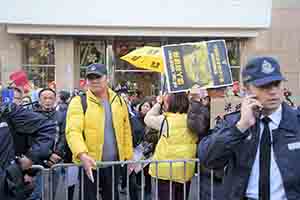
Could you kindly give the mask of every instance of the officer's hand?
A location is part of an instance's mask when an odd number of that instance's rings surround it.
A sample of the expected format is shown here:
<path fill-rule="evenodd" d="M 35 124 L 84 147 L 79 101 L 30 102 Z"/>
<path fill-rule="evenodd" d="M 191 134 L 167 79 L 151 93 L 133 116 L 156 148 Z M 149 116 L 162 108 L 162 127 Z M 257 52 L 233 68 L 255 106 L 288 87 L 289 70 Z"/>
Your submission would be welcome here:
<path fill-rule="evenodd" d="M 91 182 L 95 182 L 94 181 L 92 170 L 93 167 L 96 167 L 96 163 L 94 159 L 89 156 L 85 153 L 81 153 L 79 156 L 80 159 L 82 163 L 85 170 L 86 174 L 91 181 Z"/>
<path fill-rule="evenodd" d="M 22 170 L 25 171 L 31 168 L 32 166 L 32 161 L 28 158 L 25 156 L 23 156 L 19 158 L 18 161 L 19 164 Z"/>
<path fill-rule="evenodd" d="M 255 124 L 256 121 L 255 116 L 254 110 L 258 109 L 263 107 L 261 103 L 257 100 L 255 99 L 255 95 L 251 95 L 249 96 L 244 98 L 242 102 L 241 109 L 241 117 L 238 123 L 237 124 L 237 128 L 238 128 L 243 132 Z"/>
<path fill-rule="evenodd" d="M 60 156 L 54 153 L 52 153 L 48 161 L 47 160 L 47 165 L 51 167 L 53 165 L 59 163 L 62 159 Z"/>

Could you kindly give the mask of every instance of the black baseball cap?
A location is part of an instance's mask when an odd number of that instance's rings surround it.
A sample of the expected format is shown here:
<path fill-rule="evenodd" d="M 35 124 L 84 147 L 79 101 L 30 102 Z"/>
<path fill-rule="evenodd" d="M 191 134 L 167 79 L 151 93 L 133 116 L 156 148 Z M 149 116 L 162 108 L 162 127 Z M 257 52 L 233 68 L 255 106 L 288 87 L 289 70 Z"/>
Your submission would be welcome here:
<path fill-rule="evenodd" d="M 244 84 L 252 84 L 257 87 L 269 84 L 270 83 L 276 81 L 282 81 L 286 80 L 283 76 L 280 70 L 280 66 L 276 59 L 275 59 L 271 57 L 256 57 L 248 62 L 244 68 L 242 72 L 242 79 Z"/>
<path fill-rule="evenodd" d="M 87 68 L 86 73 L 86 77 L 88 77 L 88 76 L 93 74 L 96 75 L 100 76 L 107 75 L 107 72 L 106 65 L 97 63 L 96 63 L 89 65 Z"/>

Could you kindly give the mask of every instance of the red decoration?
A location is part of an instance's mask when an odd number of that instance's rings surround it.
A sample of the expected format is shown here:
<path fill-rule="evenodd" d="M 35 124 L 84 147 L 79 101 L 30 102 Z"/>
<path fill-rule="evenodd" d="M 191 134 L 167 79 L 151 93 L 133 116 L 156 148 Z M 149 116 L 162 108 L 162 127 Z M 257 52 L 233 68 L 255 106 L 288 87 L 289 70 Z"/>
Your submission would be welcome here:
<path fill-rule="evenodd" d="M 233 91 L 234 95 L 238 95 L 240 90 L 239 82 L 238 81 L 234 81 L 236 82 L 233 82 Z"/>
<path fill-rule="evenodd" d="M 23 87 L 23 90 L 25 94 L 29 93 L 31 89 L 31 86 L 29 84 L 25 84 Z"/>
<path fill-rule="evenodd" d="M 80 79 L 80 88 L 83 89 L 84 88 L 86 84 L 86 80 L 84 79 Z"/>
<path fill-rule="evenodd" d="M 28 80 L 26 72 L 22 70 L 18 70 L 20 71 L 13 72 L 9 77 L 9 79 L 13 81 L 14 84 L 18 87 L 24 87 L 24 85 L 28 84 Z"/>

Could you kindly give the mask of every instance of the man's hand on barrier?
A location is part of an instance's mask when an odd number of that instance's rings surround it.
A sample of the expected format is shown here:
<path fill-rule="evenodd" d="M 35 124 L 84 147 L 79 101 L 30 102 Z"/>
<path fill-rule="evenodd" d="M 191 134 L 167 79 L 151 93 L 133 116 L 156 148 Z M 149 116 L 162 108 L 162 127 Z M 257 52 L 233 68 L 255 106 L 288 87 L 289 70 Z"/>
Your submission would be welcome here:
<path fill-rule="evenodd" d="M 79 156 L 80 159 L 82 163 L 85 170 L 86 174 L 91 181 L 92 182 L 94 183 L 94 180 L 92 170 L 93 167 L 96 167 L 96 163 L 94 159 L 89 156 L 85 153 L 81 153 Z"/>
<path fill-rule="evenodd" d="M 51 167 L 53 165 L 59 163 L 62 159 L 60 156 L 54 153 L 52 153 L 48 161 L 47 160 L 47 165 Z"/>

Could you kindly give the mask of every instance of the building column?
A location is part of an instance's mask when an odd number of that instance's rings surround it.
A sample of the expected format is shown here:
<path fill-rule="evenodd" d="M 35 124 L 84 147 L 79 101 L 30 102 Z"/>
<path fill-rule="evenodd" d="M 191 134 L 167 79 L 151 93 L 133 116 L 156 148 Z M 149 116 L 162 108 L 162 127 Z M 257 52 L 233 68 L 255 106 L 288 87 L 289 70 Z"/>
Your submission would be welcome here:
<path fill-rule="evenodd" d="M 113 39 L 110 39 L 106 41 L 106 58 L 105 63 L 107 68 L 108 74 L 108 76 L 107 76 L 110 87 L 115 87 L 115 67 L 116 69 L 115 57 L 113 49 Z"/>
<path fill-rule="evenodd" d="M 79 83 L 80 85 L 80 45 L 79 41 L 74 41 L 74 87 L 76 88 L 80 88 Z"/>
<path fill-rule="evenodd" d="M 57 90 L 67 90 L 72 91 L 75 86 L 75 69 L 74 48 L 74 40 L 71 38 L 58 38 L 57 40 L 56 38 L 55 50 L 56 76 L 56 86 Z"/>
<path fill-rule="evenodd" d="M 2 24 L 0 24 L 0 60 L 1 80 L 2 86 L 5 86 L 9 79 L 9 75 L 13 72 L 22 68 L 22 43 L 20 37 L 16 35 L 10 34 L 7 33 L 6 29 L 6 25 Z"/>

